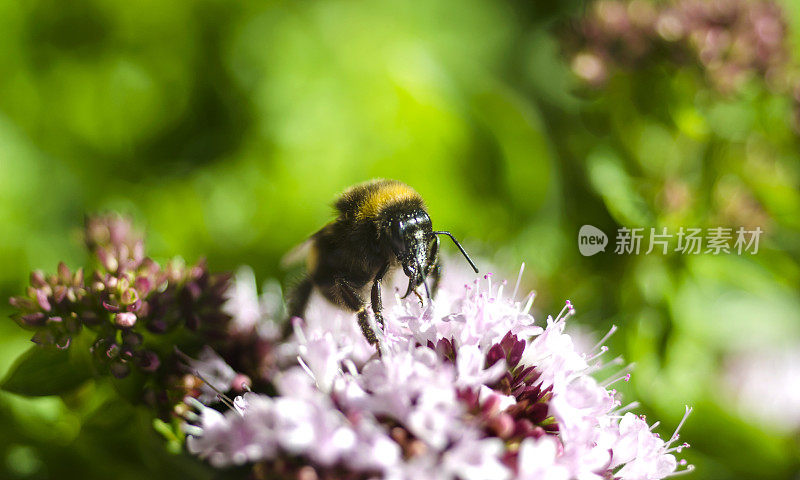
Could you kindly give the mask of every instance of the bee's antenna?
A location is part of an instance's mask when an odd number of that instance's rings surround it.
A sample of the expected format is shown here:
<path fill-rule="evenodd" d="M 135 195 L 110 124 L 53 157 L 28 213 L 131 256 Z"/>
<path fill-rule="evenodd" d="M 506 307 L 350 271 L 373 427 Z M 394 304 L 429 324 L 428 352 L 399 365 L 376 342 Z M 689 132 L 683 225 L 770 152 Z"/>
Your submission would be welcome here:
<path fill-rule="evenodd" d="M 475 273 L 479 273 L 478 269 L 467 253 L 461 245 L 451 233 L 446 231 L 434 231 L 433 234 L 438 235 L 445 235 L 449 236 L 469 263 L 475 272 Z"/>
<path fill-rule="evenodd" d="M 195 369 L 192 374 L 198 378 L 211 388 L 216 394 L 217 398 L 225 405 L 232 410 L 237 411 L 234 405 L 234 401 L 219 389 L 212 384 L 205 378 Z"/>
<path fill-rule="evenodd" d="M 192 374 L 210 387 L 216 394 L 217 398 L 225 405 L 232 410 L 237 411 L 236 407 L 234 405 L 234 401 L 223 392 L 211 383 L 196 369 L 191 369 Z M 175 346 L 174 350 L 178 356 L 182 358 L 187 364 L 192 362 L 193 359 L 181 351 Z"/>

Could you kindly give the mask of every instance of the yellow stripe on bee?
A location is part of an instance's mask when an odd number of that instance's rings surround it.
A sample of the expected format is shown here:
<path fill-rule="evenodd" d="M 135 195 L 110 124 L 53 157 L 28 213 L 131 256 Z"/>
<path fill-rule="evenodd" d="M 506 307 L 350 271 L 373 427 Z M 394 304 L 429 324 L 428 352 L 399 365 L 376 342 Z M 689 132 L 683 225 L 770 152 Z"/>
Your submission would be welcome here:
<path fill-rule="evenodd" d="M 377 216 L 385 206 L 408 200 L 419 199 L 419 194 L 410 187 L 404 184 L 399 183 L 390 183 L 368 194 L 357 212 L 357 218 L 361 219 L 373 217 Z"/>

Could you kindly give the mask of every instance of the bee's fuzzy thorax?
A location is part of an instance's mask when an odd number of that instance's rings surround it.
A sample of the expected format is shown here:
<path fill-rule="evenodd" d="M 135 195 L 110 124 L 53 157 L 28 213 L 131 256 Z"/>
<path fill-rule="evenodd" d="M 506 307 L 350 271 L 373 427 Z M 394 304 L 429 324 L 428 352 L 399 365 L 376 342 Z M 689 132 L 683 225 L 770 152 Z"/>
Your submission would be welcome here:
<path fill-rule="evenodd" d="M 343 193 L 335 204 L 336 209 L 343 215 L 358 220 L 376 219 L 387 209 L 400 206 L 408 208 L 415 208 L 424 209 L 424 203 L 420 195 L 411 187 L 401 182 L 394 180 L 375 179 L 352 187 Z"/>

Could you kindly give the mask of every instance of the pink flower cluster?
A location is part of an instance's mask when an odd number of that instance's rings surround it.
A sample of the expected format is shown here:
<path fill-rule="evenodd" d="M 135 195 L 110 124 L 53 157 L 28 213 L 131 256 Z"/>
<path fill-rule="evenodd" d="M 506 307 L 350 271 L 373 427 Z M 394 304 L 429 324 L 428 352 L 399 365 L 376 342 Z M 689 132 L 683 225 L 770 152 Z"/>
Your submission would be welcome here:
<path fill-rule="evenodd" d="M 675 458 L 677 431 L 667 442 L 657 436 L 643 418 L 626 411 L 634 404 L 622 407 L 616 392 L 606 387 L 618 380 L 627 380 L 626 369 L 602 383 L 592 375 L 620 363 L 617 359 L 604 363 L 604 338 L 592 352 L 577 352 L 570 336 L 564 333 L 565 321 L 575 312 L 569 301 L 556 318 L 549 317 L 544 326 L 537 326 L 529 312 L 533 295 L 520 302 L 504 294 L 505 284 L 493 285 L 489 275 L 482 280 L 468 283 L 445 276 L 435 300 L 421 306 L 416 299 L 400 300 L 398 295 L 386 299 L 380 356 L 364 339 L 352 315 L 335 308 L 319 298 L 313 299 L 304 320 L 295 319 L 294 335 L 279 345 L 272 395 L 250 392 L 225 402 L 229 407 L 223 413 L 194 400 L 185 425 L 188 450 L 217 467 L 252 464 L 255 477 L 320 478 L 455 479 L 658 479 L 690 470 Z M 246 304 L 236 286 L 232 293 L 240 306 Z"/>
<path fill-rule="evenodd" d="M 664 57 L 683 64 L 693 60 L 701 67 L 714 87 L 723 92 L 733 92 L 749 77 L 761 77 L 778 90 L 784 89 L 787 83 L 792 84 L 786 15 L 779 4 L 771 0 L 672 0 L 665 2 L 652 2 L 640 0 L 598 0 L 580 22 L 577 34 L 582 44 L 582 52 L 575 57 L 572 67 L 577 75 L 592 85 L 601 86 L 608 79 L 610 66 L 639 66 Z"/>

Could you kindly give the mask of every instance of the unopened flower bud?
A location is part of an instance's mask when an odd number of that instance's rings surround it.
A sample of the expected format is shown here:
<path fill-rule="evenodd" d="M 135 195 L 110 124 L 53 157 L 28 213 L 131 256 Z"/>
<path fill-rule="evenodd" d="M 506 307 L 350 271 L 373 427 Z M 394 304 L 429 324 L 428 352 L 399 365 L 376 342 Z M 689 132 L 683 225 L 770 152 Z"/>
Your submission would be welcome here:
<path fill-rule="evenodd" d="M 45 277 L 42 271 L 38 270 L 32 272 L 30 276 L 30 282 L 33 287 L 37 288 L 41 288 L 45 286 L 46 282 Z"/>
<path fill-rule="evenodd" d="M 115 315 L 115 322 L 118 327 L 123 328 L 130 328 L 134 326 L 136 322 L 137 318 L 135 314 L 131 312 L 120 312 Z"/>
<path fill-rule="evenodd" d="M 104 249 L 100 248 L 97 252 L 98 258 L 103 265 L 106 270 L 113 273 L 117 271 L 119 264 L 116 258 Z"/>
<path fill-rule="evenodd" d="M 160 365 L 160 360 L 157 354 L 152 351 L 147 350 L 138 352 L 136 358 L 138 366 L 143 370 L 147 372 L 152 372 L 158 369 Z"/>
<path fill-rule="evenodd" d="M 36 312 L 31 314 L 22 316 L 21 321 L 25 326 L 32 327 L 36 327 L 43 326 L 47 319 L 46 315 L 40 312 Z"/>
<path fill-rule="evenodd" d="M 37 301 L 40 307 L 45 311 L 50 311 L 52 307 L 45 293 L 41 290 L 37 290 L 36 295 Z"/>
<path fill-rule="evenodd" d="M 514 421 L 512 417 L 505 413 L 500 413 L 500 414 L 492 418 L 489 423 L 490 429 L 500 438 L 508 438 L 514 431 Z"/>
<path fill-rule="evenodd" d="M 113 376 L 118 379 L 125 378 L 130 372 L 130 368 L 127 364 L 120 362 L 115 362 L 110 365 L 110 371 Z"/>

